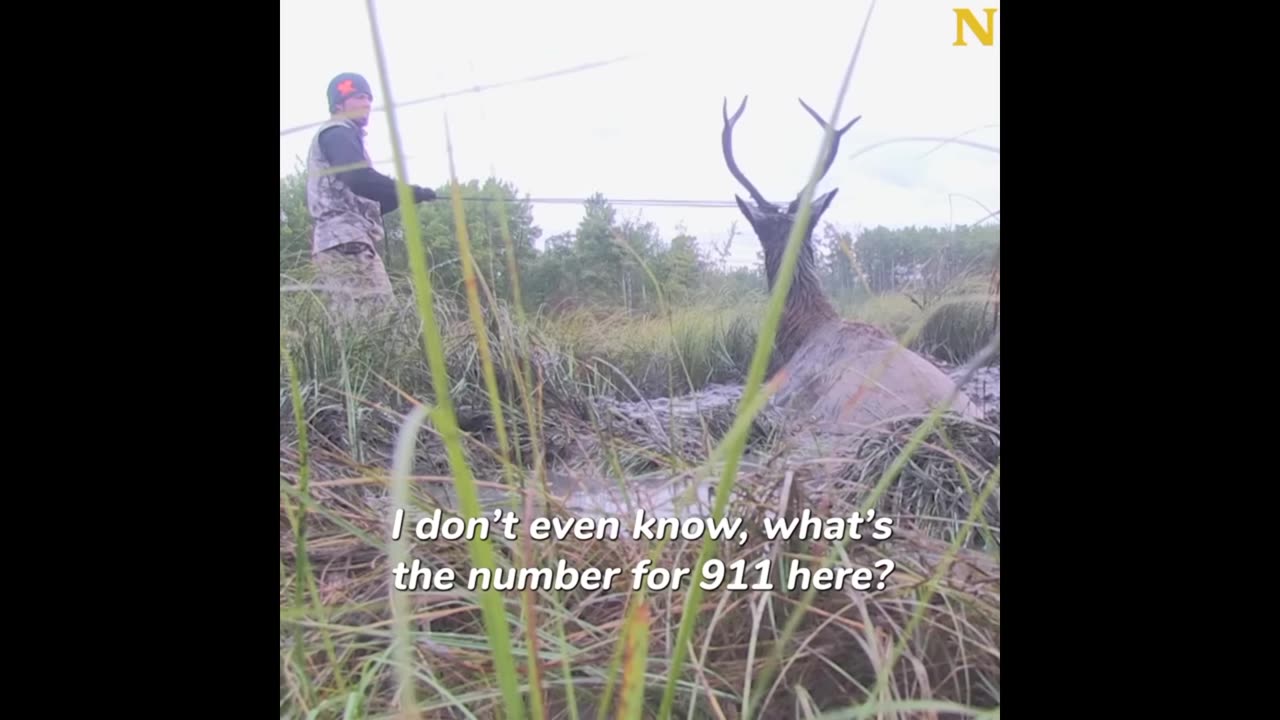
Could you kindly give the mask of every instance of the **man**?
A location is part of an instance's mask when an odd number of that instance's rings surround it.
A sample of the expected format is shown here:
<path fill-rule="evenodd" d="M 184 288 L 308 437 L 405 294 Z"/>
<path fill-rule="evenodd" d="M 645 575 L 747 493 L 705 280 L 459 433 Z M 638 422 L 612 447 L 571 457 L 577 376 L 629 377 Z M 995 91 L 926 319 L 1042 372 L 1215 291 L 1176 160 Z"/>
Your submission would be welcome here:
<path fill-rule="evenodd" d="M 331 306 L 342 319 L 355 319 L 367 305 L 379 306 L 393 298 L 392 289 L 379 249 L 386 242 L 382 216 L 398 208 L 399 202 L 395 180 L 374 170 L 363 141 L 373 95 L 366 78 L 354 73 L 343 73 L 332 79 L 327 88 L 328 105 L 331 117 L 318 131 L 311 145 L 308 161 L 308 207 L 314 221 L 312 255 L 318 278 L 331 298 Z M 435 201 L 436 193 L 429 188 L 412 186 L 414 202 Z"/>

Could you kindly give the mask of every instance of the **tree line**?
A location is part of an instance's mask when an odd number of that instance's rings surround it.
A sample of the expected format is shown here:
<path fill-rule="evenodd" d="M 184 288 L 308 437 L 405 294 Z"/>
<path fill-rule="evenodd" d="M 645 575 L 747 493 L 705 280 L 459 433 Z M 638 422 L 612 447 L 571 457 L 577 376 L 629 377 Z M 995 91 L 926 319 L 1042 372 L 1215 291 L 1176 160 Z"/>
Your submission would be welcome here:
<path fill-rule="evenodd" d="M 591 307 L 624 308 L 648 313 L 659 308 L 652 280 L 657 280 L 668 303 L 678 304 L 709 293 L 721 296 L 762 295 L 766 291 L 761 252 L 751 267 L 729 267 L 728 248 L 744 223 L 734 223 L 724 243 L 704 242 L 678 227 L 675 236 L 665 240 L 654 223 L 622 217 L 600 192 L 585 200 L 583 216 L 575 229 L 547 237 L 533 219 L 532 205 L 511 182 L 493 178 L 470 181 L 461 188 L 471 248 L 478 270 L 493 293 L 510 302 L 512 289 L 508 257 L 512 252 L 526 311 Z M 975 226 L 842 229 L 825 222 L 813 236 L 820 278 L 833 297 L 850 300 L 912 287 L 938 289 L 966 275 L 989 273 L 998 263 L 999 223 Z M 442 292 L 462 292 L 462 277 L 448 186 L 436 188 L 445 201 L 418 205 L 420 232 L 434 286 Z M 312 226 L 306 207 L 306 173 L 301 168 L 281 179 L 281 272 L 291 273 L 307 264 Z M 408 272 L 402 219 L 398 210 L 386 216 L 388 246 L 382 248 L 390 273 Z M 746 240 L 756 243 L 747 225 Z"/>

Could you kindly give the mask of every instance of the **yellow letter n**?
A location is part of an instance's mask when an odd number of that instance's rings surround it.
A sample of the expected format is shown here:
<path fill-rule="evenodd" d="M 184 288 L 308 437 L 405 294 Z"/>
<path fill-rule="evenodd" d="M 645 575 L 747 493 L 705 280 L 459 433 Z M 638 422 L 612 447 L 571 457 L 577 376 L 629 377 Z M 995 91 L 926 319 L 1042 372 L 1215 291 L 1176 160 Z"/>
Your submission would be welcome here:
<path fill-rule="evenodd" d="M 981 44 L 987 46 L 993 45 L 994 37 L 994 15 L 998 9 L 994 8 L 983 8 L 986 15 L 986 28 L 982 28 L 972 10 L 965 8 L 953 8 L 957 18 L 956 39 L 952 46 L 967 46 L 964 36 L 966 24 L 975 35 Z"/>

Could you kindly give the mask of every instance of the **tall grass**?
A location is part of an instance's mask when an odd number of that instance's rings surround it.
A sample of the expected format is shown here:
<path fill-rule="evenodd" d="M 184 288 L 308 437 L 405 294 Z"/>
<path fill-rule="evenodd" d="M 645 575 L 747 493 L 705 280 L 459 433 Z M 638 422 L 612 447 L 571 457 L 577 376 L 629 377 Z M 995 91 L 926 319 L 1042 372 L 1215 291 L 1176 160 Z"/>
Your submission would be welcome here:
<path fill-rule="evenodd" d="M 672 308 L 652 272 L 662 317 L 592 324 L 578 317 L 530 318 L 523 313 L 513 252 L 507 252 L 514 304 L 500 303 L 474 267 L 465 221 L 455 227 L 465 281 L 463 298 L 440 297 L 432 287 L 403 157 L 390 81 L 372 0 L 367 6 L 388 113 L 414 305 L 377 328 L 334 340 L 310 298 L 282 299 L 282 450 L 282 717 L 324 717 L 672 717 L 680 697 L 688 717 L 856 717 L 927 713 L 981 716 L 999 703 L 999 591 L 987 582 L 998 577 L 998 427 L 952 423 L 937 413 L 896 426 L 834 457 L 786 457 L 788 440 L 768 433 L 766 368 L 809 217 L 812 199 L 861 45 L 854 48 L 784 253 L 779 281 L 761 308 Z M 744 517 L 752 541 L 740 548 L 735 541 L 545 542 L 470 539 L 418 547 L 432 565 L 466 577 L 470 568 L 627 567 L 646 557 L 657 567 L 694 569 L 681 590 L 631 592 L 626 571 L 609 592 L 522 590 L 511 605 L 497 590 L 408 593 L 392 588 L 388 564 L 412 561 L 407 538 L 389 539 L 388 524 L 396 508 L 455 512 L 439 492 L 456 494 L 459 517 L 480 517 L 486 507 L 511 507 L 523 518 L 568 515 L 562 483 L 574 469 L 616 481 L 620 505 L 641 506 L 654 481 L 635 477 L 638 456 L 665 482 L 703 490 L 702 479 L 718 478 L 708 507 L 696 496 L 694 515 Z M 699 582 L 709 558 L 855 565 L 885 550 L 833 544 L 764 541 L 762 519 L 795 515 L 800 507 L 822 508 L 828 516 L 888 507 L 910 528 L 894 539 L 894 581 L 881 593 L 714 592 L 705 604 Z M 931 308 L 893 312 L 910 345 L 921 336 L 978 366 L 998 349 L 998 331 L 973 341 L 937 310 L 958 304 L 952 297 Z M 744 383 L 736 407 L 722 421 L 650 402 L 721 383 Z M 487 411 L 487 429 L 463 433 L 456 407 Z M 465 217 L 446 124 L 454 217 Z M 691 434 L 703 439 L 691 452 L 674 440 Z M 845 312 L 864 316 L 884 313 L 866 303 Z M 659 417 L 662 434 L 633 419 Z M 509 251 L 512 241 L 503 216 L 500 228 Z"/>
<path fill-rule="evenodd" d="M 426 328 L 424 340 L 437 396 L 437 407 L 431 412 L 443 436 L 463 511 L 469 517 L 480 517 L 481 512 L 474 479 L 463 456 L 456 417 L 450 398 L 441 337 L 435 323 L 431 287 L 413 193 L 404 164 L 403 144 L 400 138 L 393 93 L 373 0 L 367 0 L 366 4 L 388 117 L 389 133 L 393 149 L 400 207 L 405 219 L 405 239 L 421 318 Z M 500 594 L 495 590 L 485 588 L 480 593 L 486 631 L 504 701 L 506 716 L 514 718 L 524 718 L 524 704 L 518 688 L 507 623 Z M 474 538 L 468 542 L 472 562 L 475 567 L 494 569 L 496 565 L 491 545 L 486 539 Z M 466 253 L 465 222 L 459 222 L 459 244 L 464 256 L 464 268 L 470 269 L 469 257 Z M 455 177 L 452 186 L 452 198 L 455 209 L 461 209 L 459 192 Z M 398 642 L 407 645 L 410 641 L 401 625 Z M 414 713 L 411 690 L 405 689 L 405 695 L 410 701 L 406 710 Z M 486 353 L 486 375 L 491 376 L 492 370 Z M 483 327 L 482 319 L 474 317 L 478 327 Z M 478 310 L 473 305 L 470 309 L 474 315 Z M 403 488 L 396 488 L 397 494 L 403 494 Z M 408 481 L 400 478 L 398 485 Z"/>

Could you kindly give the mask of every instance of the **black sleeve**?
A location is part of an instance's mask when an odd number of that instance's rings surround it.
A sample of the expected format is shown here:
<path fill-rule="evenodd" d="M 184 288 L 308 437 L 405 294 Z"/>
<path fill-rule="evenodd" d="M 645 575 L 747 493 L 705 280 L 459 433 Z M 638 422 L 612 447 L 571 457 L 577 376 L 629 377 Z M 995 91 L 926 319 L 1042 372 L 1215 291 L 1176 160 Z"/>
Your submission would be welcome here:
<path fill-rule="evenodd" d="M 395 181 L 370 167 L 361 167 L 341 171 L 337 176 L 357 194 L 380 203 L 383 215 L 398 209 L 399 203 Z M 324 131 L 320 137 L 320 147 L 326 158 L 332 166 L 337 167 L 357 165 L 365 162 L 363 150 L 359 140 L 351 129 L 344 127 L 335 127 Z"/>

